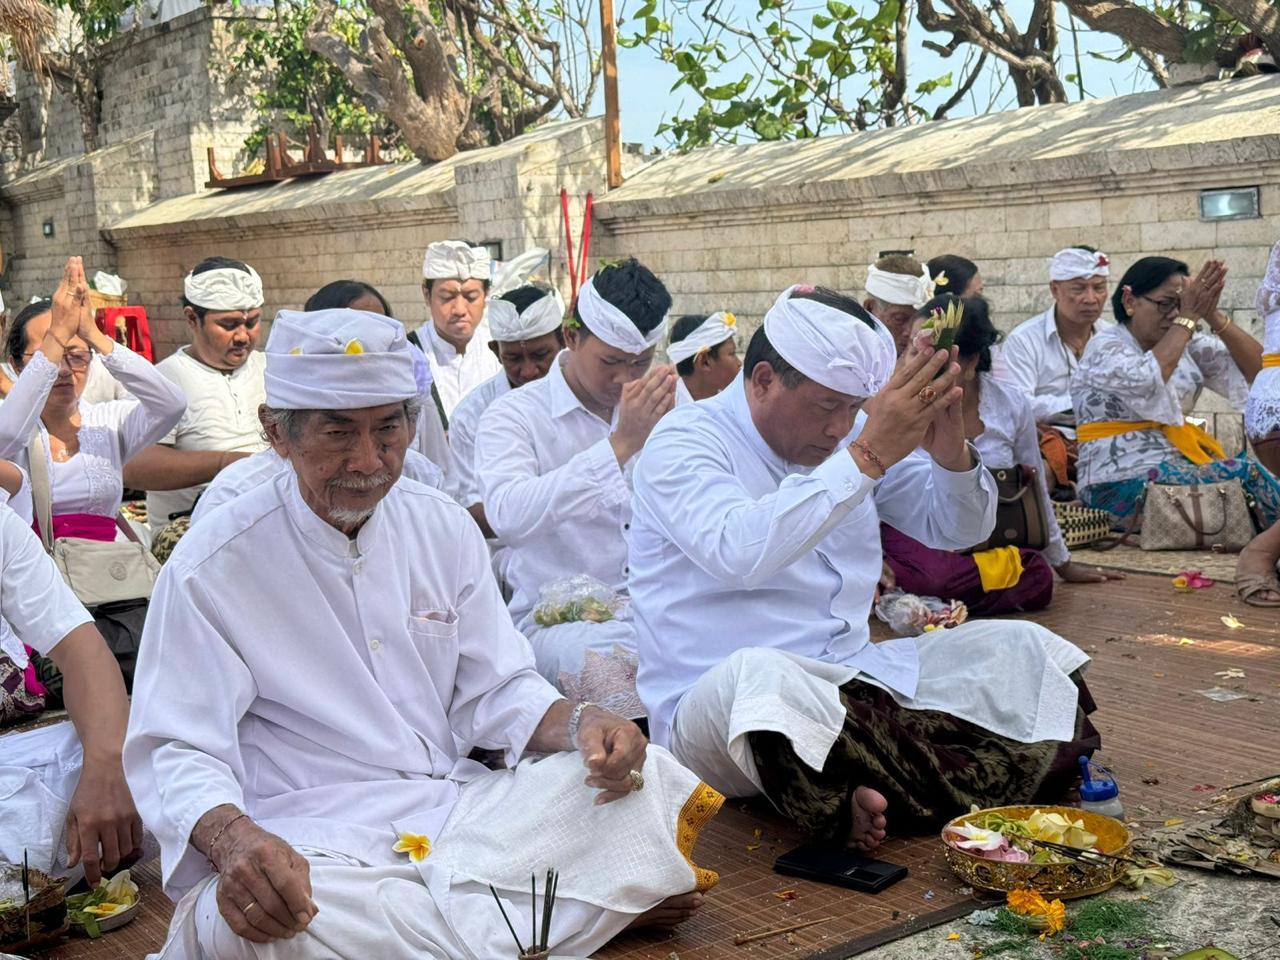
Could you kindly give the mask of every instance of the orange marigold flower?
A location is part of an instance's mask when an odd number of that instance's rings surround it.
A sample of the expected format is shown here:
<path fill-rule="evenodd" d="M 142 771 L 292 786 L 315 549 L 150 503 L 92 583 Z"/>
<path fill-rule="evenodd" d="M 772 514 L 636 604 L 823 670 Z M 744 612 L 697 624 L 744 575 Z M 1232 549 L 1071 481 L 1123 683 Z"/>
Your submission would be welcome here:
<path fill-rule="evenodd" d="M 1049 905 L 1038 891 L 1030 890 L 1016 890 L 1009 892 L 1007 898 L 1008 907 L 1014 912 L 1025 916 L 1044 915 L 1049 910 Z"/>

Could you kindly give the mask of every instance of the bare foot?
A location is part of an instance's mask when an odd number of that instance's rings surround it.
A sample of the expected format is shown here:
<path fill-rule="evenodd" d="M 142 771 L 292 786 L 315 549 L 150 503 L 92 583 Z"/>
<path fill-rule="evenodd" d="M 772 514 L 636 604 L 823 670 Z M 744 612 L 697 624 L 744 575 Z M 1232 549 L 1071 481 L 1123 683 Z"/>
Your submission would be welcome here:
<path fill-rule="evenodd" d="M 859 787 L 853 792 L 852 803 L 853 825 L 850 833 L 849 846 L 864 852 L 874 851 L 885 839 L 887 822 L 884 814 L 889 804 L 883 795 L 867 787 Z"/>
<path fill-rule="evenodd" d="M 647 929 L 672 930 L 680 924 L 690 919 L 703 904 L 704 894 L 695 892 L 669 897 L 653 908 L 637 917 L 627 929 L 632 930 Z"/>
<path fill-rule="evenodd" d="M 1276 576 L 1276 567 L 1280 557 L 1280 523 L 1259 534 L 1239 553 L 1236 572 L 1237 579 L 1253 576 L 1259 576 L 1272 581 Z M 1280 590 L 1264 590 L 1255 594 L 1250 598 L 1256 601 L 1280 601 Z"/>

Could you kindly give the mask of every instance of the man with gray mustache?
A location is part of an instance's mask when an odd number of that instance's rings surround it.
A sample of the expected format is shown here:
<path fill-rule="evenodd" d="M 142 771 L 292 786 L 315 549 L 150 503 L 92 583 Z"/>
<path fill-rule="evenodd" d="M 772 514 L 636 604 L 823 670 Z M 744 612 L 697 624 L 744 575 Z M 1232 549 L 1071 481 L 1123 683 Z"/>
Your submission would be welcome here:
<path fill-rule="evenodd" d="M 259 416 L 273 448 L 289 465 L 274 477 L 210 513 L 181 540 L 156 583 L 138 665 L 123 764 L 140 811 L 162 844 L 165 892 L 178 902 L 162 960 L 349 960 L 416 955 L 486 960 L 511 950 L 492 892 L 524 929 L 535 906 L 527 878 L 552 863 L 568 863 L 547 941 L 556 952 L 589 955 L 630 924 L 664 923 L 717 879 L 687 859 L 691 837 L 722 799 L 661 748 L 650 749 L 636 725 L 590 702 L 569 702 L 537 673 L 530 644 L 515 629 L 494 581 L 484 537 L 466 510 L 439 491 L 400 477 L 418 413 L 419 391 L 403 326 L 384 315 L 339 309 L 278 315 L 266 349 L 266 399 Z M 503 752 L 509 768 L 492 772 L 467 758 L 473 747 Z M 521 760 L 528 753 L 551 754 L 535 763 Z"/>

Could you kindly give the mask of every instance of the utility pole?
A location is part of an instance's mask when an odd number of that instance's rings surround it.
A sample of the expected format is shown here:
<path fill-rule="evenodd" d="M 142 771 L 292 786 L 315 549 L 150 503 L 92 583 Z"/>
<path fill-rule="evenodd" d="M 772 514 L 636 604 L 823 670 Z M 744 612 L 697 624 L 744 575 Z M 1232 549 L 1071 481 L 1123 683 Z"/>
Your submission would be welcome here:
<path fill-rule="evenodd" d="M 600 0 L 600 8 L 602 41 L 601 52 L 604 80 L 605 114 L 605 135 L 607 167 L 607 184 L 610 189 L 620 187 L 623 181 L 620 150 L 620 121 L 617 80 L 617 56 L 616 25 L 613 4 L 613 0 Z"/>

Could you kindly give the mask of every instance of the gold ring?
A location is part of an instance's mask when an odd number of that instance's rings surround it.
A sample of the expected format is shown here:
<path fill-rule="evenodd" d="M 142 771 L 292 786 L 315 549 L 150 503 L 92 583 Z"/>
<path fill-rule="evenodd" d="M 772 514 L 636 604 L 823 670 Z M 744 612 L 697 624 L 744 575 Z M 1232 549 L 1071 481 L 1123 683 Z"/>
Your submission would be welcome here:
<path fill-rule="evenodd" d="M 926 385 L 921 389 L 917 395 L 921 402 L 926 406 L 934 402 L 937 396 L 936 390 L 930 385 Z"/>
<path fill-rule="evenodd" d="M 259 906 L 255 900 L 250 902 L 249 904 L 242 908 L 242 914 L 247 917 L 249 910 Z"/>
<path fill-rule="evenodd" d="M 643 789 L 645 782 L 644 778 L 641 772 L 633 769 L 629 771 L 628 776 L 632 784 L 633 790 L 638 792 Z"/>

